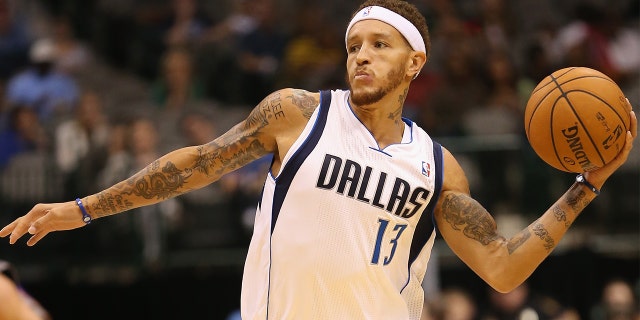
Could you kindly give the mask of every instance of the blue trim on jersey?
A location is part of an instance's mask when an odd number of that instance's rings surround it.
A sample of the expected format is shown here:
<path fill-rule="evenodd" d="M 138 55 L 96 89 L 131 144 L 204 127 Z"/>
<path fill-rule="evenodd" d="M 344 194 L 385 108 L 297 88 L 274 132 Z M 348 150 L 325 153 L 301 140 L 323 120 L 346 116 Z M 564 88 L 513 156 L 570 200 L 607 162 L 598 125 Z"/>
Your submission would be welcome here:
<path fill-rule="evenodd" d="M 443 155 L 441 146 L 437 142 L 433 141 L 433 148 L 435 167 L 436 168 L 435 173 L 436 174 L 434 192 L 430 201 L 417 224 L 410 250 L 409 260 L 409 264 L 412 264 L 415 260 L 424 246 L 430 238 L 435 226 L 434 215 L 435 206 L 439 198 L 442 189 L 443 177 Z"/>
<path fill-rule="evenodd" d="M 320 108 L 315 124 L 306 140 L 295 153 L 284 167 L 279 176 L 274 180 L 276 181 L 273 199 L 271 223 L 271 233 L 273 233 L 278 216 L 289 188 L 297 172 L 310 153 L 314 150 L 322 135 L 327 121 L 328 113 L 331 102 L 331 91 L 321 91 L 319 108 Z"/>
<path fill-rule="evenodd" d="M 435 180 L 434 193 L 427 207 L 423 212 L 416 226 L 410 250 L 409 261 L 408 265 L 409 269 L 412 264 L 417 258 L 431 236 L 435 228 L 434 210 L 442 189 L 443 179 L 443 156 L 441 144 L 433 141 L 433 150 L 435 166 Z M 409 270 L 407 281 L 400 291 L 402 293 L 403 291 L 409 283 L 411 278 L 411 273 Z"/>
<path fill-rule="evenodd" d="M 410 138 L 408 142 L 404 143 L 406 144 L 410 144 L 409 143 L 413 142 L 413 126 L 414 122 L 407 118 L 403 117 L 400 119 L 407 124 L 410 129 L 409 135 L 410 133 Z"/>
<path fill-rule="evenodd" d="M 427 206 L 431 213 L 431 217 L 434 228 L 437 230 L 438 227 L 433 213 L 435 210 L 435 206 L 441 194 L 444 177 L 444 156 L 442 146 L 438 143 L 434 141 L 434 157 L 436 168 L 440 168 L 436 170 L 435 190 L 437 193 L 435 194 L 436 198 L 435 201 L 431 203 L 431 207 Z"/>

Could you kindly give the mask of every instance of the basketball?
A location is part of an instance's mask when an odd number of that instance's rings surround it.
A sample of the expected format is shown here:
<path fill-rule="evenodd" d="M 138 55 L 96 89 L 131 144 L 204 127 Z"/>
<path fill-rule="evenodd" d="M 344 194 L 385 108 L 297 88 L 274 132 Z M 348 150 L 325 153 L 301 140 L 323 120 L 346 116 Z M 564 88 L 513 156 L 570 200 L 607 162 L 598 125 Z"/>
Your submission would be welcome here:
<path fill-rule="evenodd" d="M 558 70 L 545 78 L 537 85 L 531 94 L 525 108 L 524 125 L 527 138 L 533 150 L 544 162 L 561 171 L 578 173 L 597 169 L 607 164 L 621 151 L 625 143 L 626 133 L 630 125 L 630 107 L 622 91 L 614 81 L 604 74 L 596 70 L 584 67 L 571 67 Z"/>

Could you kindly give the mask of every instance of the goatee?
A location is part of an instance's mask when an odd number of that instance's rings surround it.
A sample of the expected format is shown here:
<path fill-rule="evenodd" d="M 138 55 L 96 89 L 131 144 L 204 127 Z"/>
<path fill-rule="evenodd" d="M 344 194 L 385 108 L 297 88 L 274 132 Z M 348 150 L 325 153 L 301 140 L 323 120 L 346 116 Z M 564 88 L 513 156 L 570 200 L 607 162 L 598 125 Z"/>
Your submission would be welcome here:
<path fill-rule="evenodd" d="M 404 77 L 404 73 L 400 68 L 390 71 L 387 75 L 387 79 L 386 86 L 381 87 L 376 89 L 372 92 L 365 92 L 362 89 L 360 92 L 354 91 L 351 83 L 349 77 L 347 72 L 346 78 L 346 82 L 348 83 L 351 94 L 351 100 L 353 104 L 358 105 L 370 105 L 375 103 L 379 101 L 386 95 L 396 89 L 401 84 Z"/>

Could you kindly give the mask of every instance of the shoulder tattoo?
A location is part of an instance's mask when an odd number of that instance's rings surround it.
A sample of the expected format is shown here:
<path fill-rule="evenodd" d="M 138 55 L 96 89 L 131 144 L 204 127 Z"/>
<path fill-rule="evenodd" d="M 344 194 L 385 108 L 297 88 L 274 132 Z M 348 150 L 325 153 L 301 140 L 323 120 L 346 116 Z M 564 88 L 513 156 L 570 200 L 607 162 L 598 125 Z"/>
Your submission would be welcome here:
<path fill-rule="evenodd" d="M 312 114 L 318 106 L 319 102 L 315 97 L 315 96 L 306 91 L 302 90 L 293 90 L 292 94 L 287 97 L 295 105 L 299 108 L 303 115 L 306 119 L 310 119 Z"/>
<path fill-rule="evenodd" d="M 252 128 L 256 131 L 265 126 L 271 121 L 286 117 L 282 108 L 282 102 L 281 97 L 279 91 L 270 95 L 263 99 L 257 107 L 252 110 L 246 121 L 246 128 L 244 129 Z"/>

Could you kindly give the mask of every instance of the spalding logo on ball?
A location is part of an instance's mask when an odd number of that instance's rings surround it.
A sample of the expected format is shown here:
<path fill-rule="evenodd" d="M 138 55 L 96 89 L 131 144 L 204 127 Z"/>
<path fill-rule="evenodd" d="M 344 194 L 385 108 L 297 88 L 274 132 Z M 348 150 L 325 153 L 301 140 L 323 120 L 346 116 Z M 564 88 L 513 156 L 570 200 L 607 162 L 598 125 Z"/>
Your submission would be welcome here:
<path fill-rule="evenodd" d="M 625 144 L 625 135 L 630 125 L 630 106 L 622 91 L 614 81 L 599 71 L 584 67 L 571 67 L 555 71 L 540 82 L 533 91 L 526 105 L 524 122 L 527 139 L 538 156 L 548 164 L 557 169 L 568 172 L 581 172 L 595 170 L 605 165 L 617 156 Z"/>

